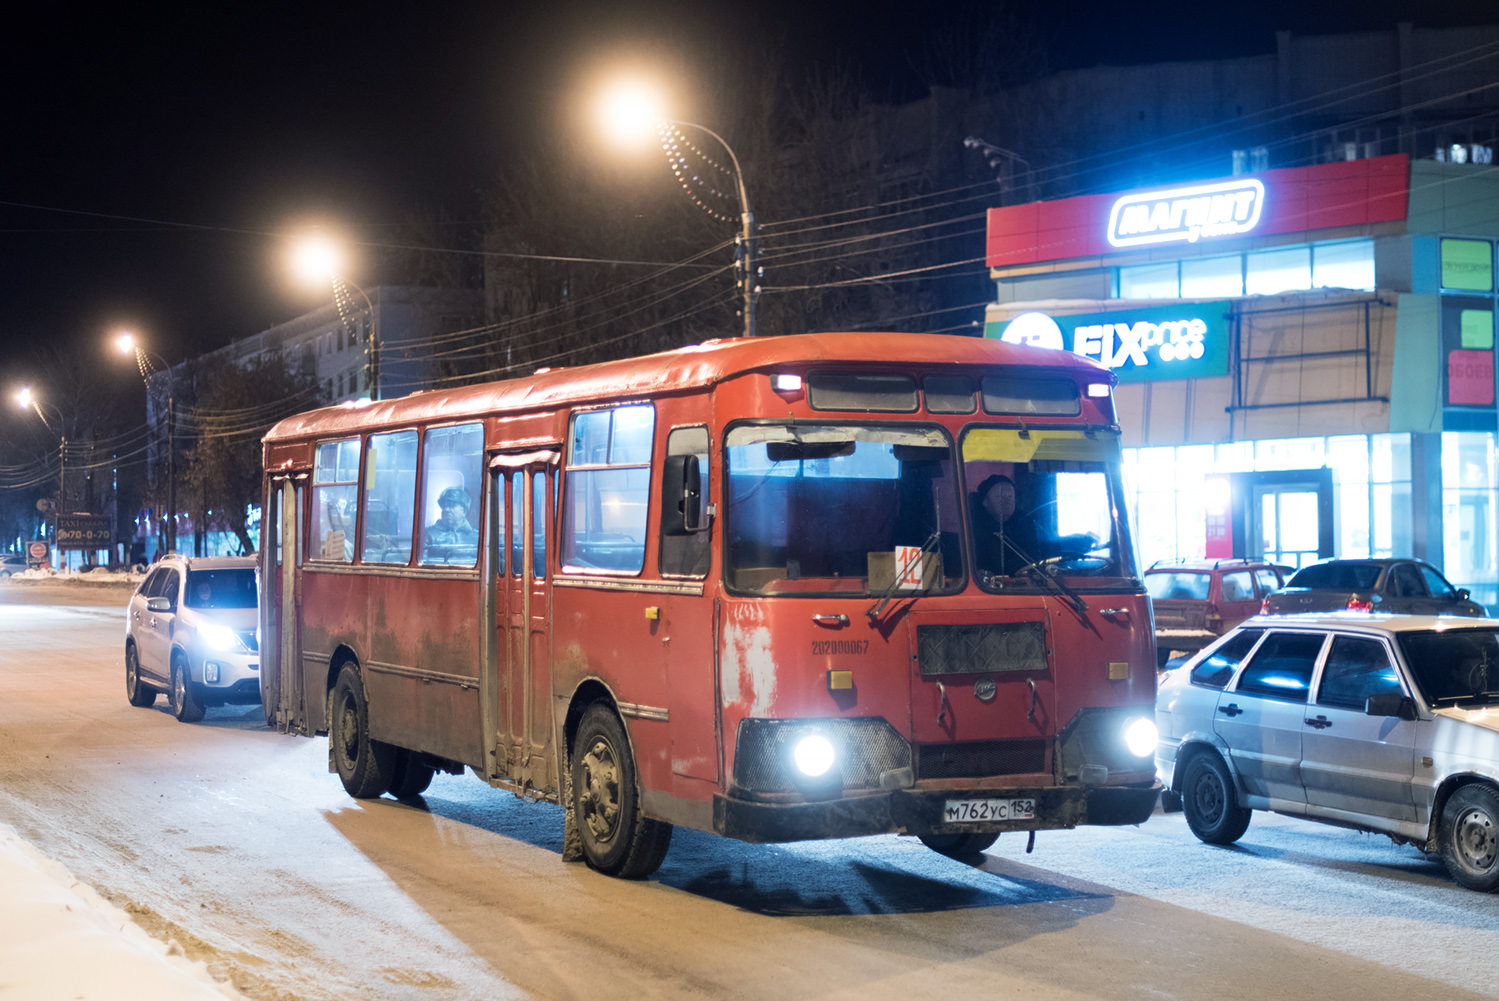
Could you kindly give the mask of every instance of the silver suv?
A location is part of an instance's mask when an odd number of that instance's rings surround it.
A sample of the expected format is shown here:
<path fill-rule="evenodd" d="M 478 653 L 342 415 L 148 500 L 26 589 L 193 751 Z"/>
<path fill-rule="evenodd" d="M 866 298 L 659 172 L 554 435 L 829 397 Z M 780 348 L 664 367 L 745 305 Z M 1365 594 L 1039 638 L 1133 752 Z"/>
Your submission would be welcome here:
<path fill-rule="evenodd" d="M 169 555 L 156 565 L 133 594 L 127 612 L 125 645 L 126 693 L 132 706 L 152 706 L 159 692 L 167 692 L 172 713 L 182 722 L 202 720 L 206 707 L 227 704 L 252 704 L 261 702 L 257 632 L 258 606 L 256 560 L 252 557 L 193 558 Z"/>
<path fill-rule="evenodd" d="M 1180 796 L 1189 827 L 1202 842 L 1227 845 L 1243 836 L 1255 808 L 1386 835 L 1441 857 L 1458 884 L 1480 891 L 1499 890 L 1499 713 L 1499 619 L 1343 613 L 1253 617 L 1167 675 L 1158 690 L 1156 714 L 1160 739 L 1156 764 L 1163 783 Z"/>

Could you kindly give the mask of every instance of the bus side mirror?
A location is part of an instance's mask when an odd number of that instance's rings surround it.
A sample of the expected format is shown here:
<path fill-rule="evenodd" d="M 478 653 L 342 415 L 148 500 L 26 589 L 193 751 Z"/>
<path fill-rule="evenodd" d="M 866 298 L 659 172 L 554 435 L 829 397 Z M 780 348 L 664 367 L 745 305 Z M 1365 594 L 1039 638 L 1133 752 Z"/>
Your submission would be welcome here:
<path fill-rule="evenodd" d="M 702 484 L 700 464 L 697 455 L 667 456 L 663 478 L 662 533 L 668 535 L 684 535 L 707 531 L 709 526 L 703 523 Z"/>
<path fill-rule="evenodd" d="M 1367 696 L 1365 711 L 1366 715 L 1380 717 L 1396 717 L 1403 720 L 1415 720 L 1416 716 L 1414 701 L 1408 696 L 1398 693 L 1379 693 Z"/>

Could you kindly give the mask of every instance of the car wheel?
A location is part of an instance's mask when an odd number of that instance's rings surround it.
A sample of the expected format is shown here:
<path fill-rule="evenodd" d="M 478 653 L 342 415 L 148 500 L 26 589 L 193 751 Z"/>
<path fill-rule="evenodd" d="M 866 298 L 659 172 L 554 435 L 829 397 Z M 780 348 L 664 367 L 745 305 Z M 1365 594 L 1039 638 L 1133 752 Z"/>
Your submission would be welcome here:
<path fill-rule="evenodd" d="M 1489 893 L 1499 887 L 1499 794 L 1490 786 L 1475 783 L 1463 786 L 1453 793 L 1443 809 L 1439 840 L 1442 858 L 1453 878 L 1465 888 Z"/>
<path fill-rule="evenodd" d="M 141 681 L 137 648 L 133 643 L 127 645 L 125 655 L 125 683 L 127 698 L 131 706 L 142 708 L 152 706 L 158 694 L 155 689 Z"/>
<path fill-rule="evenodd" d="M 948 833 L 948 834 L 919 835 L 919 840 L 928 848 L 940 854 L 955 859 L 969 859 L 981 854 L 998 840 L 999 833 Z"/>
<path fill-rule="evenodd" d="M 206 712 L 203 703 L 195 691 L 190 681 L 185 660 L 180 655 L 173 658 L 171 674 L 172 688 L 170 699 L 173 715 L 181 722 L 188 723 L 200 721 Z"/>
<path fill-rule="evenodd" d="M 390 794 L 399 800 L 418 796 L 429 787 L 436 770 L 423 763 L 418 753 L 402 748 L 395 751 L 389 789 Z"/>
<path fill-rule="evenodd" d="M 389 788 L 398 748 L 369 738 L 368 707 L 359 672 L 352 664 L 346 664 L 342 669 L 335 684 L 330 707 L 329 736 L 331 751 L 336 771 L 349 795 L 361 799 L 378 797 Z"/>
<path fill-rule="evenodd" d="M 573 806 L 584 857 L 599 872 L 624 878 L 644 878 L 660 867 L 670 845 L 672 825 L 642 816 L 635 767 L 621 722 L 612 710 L 597 702 L 585 712 L 578 728 L 571 761 Z"/>
<path fill-rule="evenodd" d="M 1251 810 L 1237 805 L 1235 786 L 1226 766 L 1216 752 L 1203 752 L 1195 756 L 1186 767 L 1181 794 L 1183 809 L 1189 826 L 1196 837 L 1206 843 L 1224 845 L 1232 843 L 1240 838 L 1247 829 L 1251 818 Z"/>

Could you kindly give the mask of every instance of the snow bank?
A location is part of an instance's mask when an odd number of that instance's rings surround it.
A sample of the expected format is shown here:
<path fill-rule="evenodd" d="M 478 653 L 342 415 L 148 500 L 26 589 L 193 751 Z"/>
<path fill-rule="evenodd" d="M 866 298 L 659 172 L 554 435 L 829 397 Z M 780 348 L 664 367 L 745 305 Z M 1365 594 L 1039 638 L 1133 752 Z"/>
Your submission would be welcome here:
<path fill-rule="evenodd" d="M 44 581 L 60 583 L 85 585 L 106 584 L 137 584 L 144 578 L 145 572 L 130 571 L 113 571 L 102 569 L 96 569 L 86 573 L 53 570 L 28 569 L 12 575 L 9 580 L 18 582 L 27 581 Z"/>
<path fill-rule="evenodd" d="M 128 914 L 103 899 L 94 889 L 74 879 L 64 866 L 43 856 L 4 824 L 0 824 L 0 975 L 0 995 L 33 1001 L 219 1001 L 245 998 L 232 985 L 214 980 L 204 963 L 187 959 L 178 944 L 158 942 L 135 924 Z"/>

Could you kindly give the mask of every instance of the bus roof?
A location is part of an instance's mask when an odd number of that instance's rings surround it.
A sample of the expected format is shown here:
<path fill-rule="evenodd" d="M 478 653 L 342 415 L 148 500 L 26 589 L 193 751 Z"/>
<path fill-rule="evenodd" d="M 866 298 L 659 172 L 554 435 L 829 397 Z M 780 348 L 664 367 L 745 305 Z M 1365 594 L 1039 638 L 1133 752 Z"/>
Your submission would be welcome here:
<path fill-rule="evenodd" d="M 535 375 L 450 389 L 429 390 L 364 405 L 347 404 L 307 411 L 280 421 L 264 436 L 267 442 L 361 430 L 372 425 L 411 423 L 541 409 L 583 401 L 605 399 L 623 401 L 706 387 L 749 372 L 829 364 L 930 367 L 943 365 L 1022 366 L 1067 370 L 1082 379 L 1117 381 L 1111 371 L 1072 352 L 1016 345 L 989 338 L 931 334 L 860 332 L 717 339 L 670 351 L 576 367 L 544 370 Z"/>

